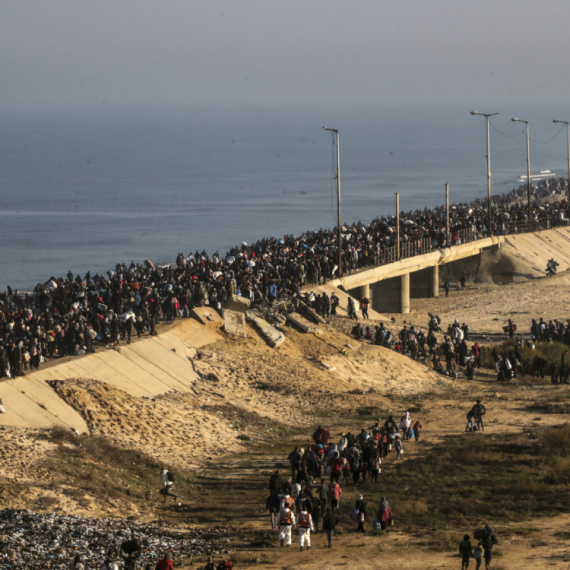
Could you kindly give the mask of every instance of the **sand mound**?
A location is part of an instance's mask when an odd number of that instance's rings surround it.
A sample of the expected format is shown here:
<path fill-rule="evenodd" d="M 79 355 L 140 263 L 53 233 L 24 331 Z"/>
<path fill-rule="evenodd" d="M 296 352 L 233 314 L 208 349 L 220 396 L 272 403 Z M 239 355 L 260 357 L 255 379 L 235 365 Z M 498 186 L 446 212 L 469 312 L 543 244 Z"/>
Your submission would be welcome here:
<path fill-rule="evenodd" d="M 560 264 L 559 273 L 570 270 L 570 228 L 558 228 L 556 229 L 529 234 L 507 236 L 501 248 L 497 250 L 483 252 L 477 274 L 477 282 L 502 284 L 516 282 L 520 282 L 544 276 L 547 260 L 554 257 Z"/>

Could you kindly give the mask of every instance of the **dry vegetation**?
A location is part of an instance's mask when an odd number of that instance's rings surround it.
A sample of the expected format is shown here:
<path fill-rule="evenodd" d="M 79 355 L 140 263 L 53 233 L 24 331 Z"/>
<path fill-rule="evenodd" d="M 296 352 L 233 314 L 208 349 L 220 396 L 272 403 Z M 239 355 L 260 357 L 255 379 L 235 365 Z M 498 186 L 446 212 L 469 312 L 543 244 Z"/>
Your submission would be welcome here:
<path fill-rule="evenodd" d="M 231 557 L 243 567 L 323 569 L 338 564 L 349 565 L 358 556 L 362 569 L 375 568 L 380 554 L 384 565 L 407 569 L 455 566 L 458 560 L 450 560 L 463 534 L 488 521 L 497 528 L 501 542 L 493 569 L 517 567 L 564 568 L 570 506 L 570 424 L 565 424 L 570 408 L 570 388 L 527 377 L 503 386 L 496 383 L 493 370 L 483 370 L 473 382 L 453 382 L 398 354 L 352 340 L 337 330 L 326 328 L 321 336 L 305 335 L 290 329 L 286 343 L 276 350 L 268 347 L 248 328 L 249 339 L 224 337 L 222 341 L 200 350 L 193 364 L 200 376 L 191 395 L 169 394 L 152 399 L 136 398 L 116 388 L 84 378 L 55 383 L 55 391 L 84 418 L 92 434 L 79 435 L 59 428 L 45 431 L 5 428 L 1 432 L 0 498 L 7 507 L 24 506 L 38 510 L 162 520 L 178 526 L 240 523 L 240 530 L 228 537 L 236 551 Z M 310 554 L 280 550 L 264 509 L 269 475 L 277 468 L 288 473 L 287 455 L 295 445 L 305 445 L 317 424 L 327 424 L 335 440 L 341 432 L 356 432 L 392 414 L 397 418 L 406 408 L 425 425 L 421 443 L 406 442 L 403 459 L 397 462 L 392 453 L 383 464 L 379 484 L 348 485 L 344 490 L 335 552 L 323 550 L 324 537 L 316 533 Z M 488 409 L 486 433 L 464 434 L 465 414 L 476 397 L 483 397 Z M 381 495 L 389 497 L 397 522 L 387 533 L 372 533 L 369 527 Z M 360 491 L 369 503 L 368 533 L 359 535 L 346 515 Z M 183 497 L 164 506 L 160 493 L 159 468 L 164 463 L 176 473 L 176 493 Z M 550 361 L 558 360 L 563 346 L 544 344 L 535 348 Z M 458 300 L 441 300 L 445 322 L 462 309 Z M 525 349 L 525 364 L 528 368 L 535 353 Z M 472 301 L 472 310 L 481 312 L 481 299 Z M 351 324 L 344 318 L 338 320 L 341 329 Z M 512 344 L 506 343 L 499 351 L 507 352 Z M 491 303 L 491 288 L 483 300 Z M 204 563 L 193 560 L 192 569 Z M 472 290 L 456 296 L 475 295 Z"/>

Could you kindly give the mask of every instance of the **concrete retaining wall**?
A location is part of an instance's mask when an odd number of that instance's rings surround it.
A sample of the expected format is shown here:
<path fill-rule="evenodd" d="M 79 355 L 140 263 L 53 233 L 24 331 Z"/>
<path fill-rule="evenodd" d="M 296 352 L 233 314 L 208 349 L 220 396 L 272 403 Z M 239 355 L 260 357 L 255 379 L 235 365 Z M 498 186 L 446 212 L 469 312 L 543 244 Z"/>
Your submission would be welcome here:
<path fill-rule="evenodd" d="M 87 431 L 87 427 L 81 416 L 61 399 L 47 384 L 45 380 L 62 380 L 78 378 L 94 379 L 121 389 L 135 397 L 152 397 L 172 391 L 188 393 L 197 377 L 190 359 L 195 355 L 196 349 L 219 340 L 220 335 L 191 319 L 187 319 L 156 337 L 148 337 L 130 345 L 121 345 L 118 350 L 103 350 L 91 355 L 70 359 L 19 378 L 0 381 L 0 396 L 8 413 L 0 414 L 0 425 L 42 428 L 47 428 L 57 425 L 74 428 L 81 432 Z"/>

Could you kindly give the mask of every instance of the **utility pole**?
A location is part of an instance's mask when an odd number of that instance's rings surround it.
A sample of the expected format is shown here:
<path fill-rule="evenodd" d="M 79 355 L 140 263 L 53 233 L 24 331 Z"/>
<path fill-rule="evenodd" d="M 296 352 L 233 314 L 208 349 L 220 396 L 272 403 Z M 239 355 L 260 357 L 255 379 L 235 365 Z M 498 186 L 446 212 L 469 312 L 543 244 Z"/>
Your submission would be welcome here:
<path fill-rule="evenodd" d="M 445 224 L 446 230 L 446 247 L 450 247 L 449 234 L 450 236 L 449 229 L 449 183 L 445 183 L 445 189 L 446 209 L 445 207 L 446 215 L 446 220 Z"/>
<path fill-rule="evenodd" d="M 397 253 L 397 260 L 401 260 L 401 253 L 400 230 L 400 218 L 399 193 L 397 192 L 395 193 L 396 203 L 396 231 Z"/>
<path fill-rule="evenodd" d="M 570 123 L 566 121 L 562 121 L 556 119 L 552 121 L 555 123 L 561 123 L 565 125 L 566 125 L 567 135 L 567 139 L 568 161 L 568 199 L 570 202 Z"/>
<path fill-rule="evenodd" d="M 488 216 L 487 225 L 488 235 L 493 236 L 492 227 L 491 200 L 491 180 L 490 157 L 490 143 L 489 122 L 489 118 L 492 116 L 498 115 L 498 113 L 486 114 L 474 111 L 470 114 L 484 116 L 486 120 L 486 131 L 487 153 L 486 157 L 487 159 L 487 174 L 488 196 Z"/>
<path fill-rule="evenodd" d="M 338 255 L 338 276 L 342 278 L 342 236 L 341 213 L 341 194 L 340 171 L 340 163 L 339 140 L 339 131 L 336 129 L 327 128 L 326 125 L 323 130 L 334 132 L 336 136 L 337 162 L 337 211 Z"/>
<path fill-rule="evenodd" d="M 510 119 L 514 122 L 521 122 L 525 124 L 526 136 L 527 163 L 527 188 L 528 210 L 528 231 L 531 231 L 531 189 L 530 166 L 530 148 L 529 127 L 529 122 L 516 118 Z"/>

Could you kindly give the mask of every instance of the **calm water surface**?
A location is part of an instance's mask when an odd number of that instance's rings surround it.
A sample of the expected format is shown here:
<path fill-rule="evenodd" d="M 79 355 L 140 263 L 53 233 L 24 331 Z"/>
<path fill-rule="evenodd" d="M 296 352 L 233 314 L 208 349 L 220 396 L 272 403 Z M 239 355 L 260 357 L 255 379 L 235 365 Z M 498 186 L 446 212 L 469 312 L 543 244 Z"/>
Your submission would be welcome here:
<path fill-rule="evenodd" d="M 486 196 L 486 171 L 484 120 L 471 117 L 465 110 L 441 110 L 435 113 L 410 113 L 392 109 L 362 112 L 282 111 L 151 113 L 48 114 L 3 118 L 0 139 L 0 290 L 8 285 L 26 290 L 54 275 L 111 269 L 116 262 L 144 261 L 147 257 L 158 263 L 172 261 L 177 253 L 201 250 L 225 252 L 236 243 L 336 225 L 336 184 L 332 176 L 334 152 L 330 134 L 322 131 L 323 124 L 340 129 L 341 170 L 343 221 L 351 223 L 394 212 L 394 192 L 399 192 L 402 210 L 438 205 L 444 201 L 444 184 L 449 181 L 452 202 Z M 517 176 L 526 172 L 526 150 L 524 136 L 508 138 L 492 131 L 493 188 L 498 194 L 518 185 Z M 565 136 L 532 149 L 533 173 L 546 167 L 563 175 L 566 167 Z M 520 127 L 505 123 L 499 123 L 506 134 L 519 135 Z"/>

